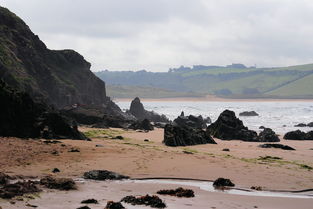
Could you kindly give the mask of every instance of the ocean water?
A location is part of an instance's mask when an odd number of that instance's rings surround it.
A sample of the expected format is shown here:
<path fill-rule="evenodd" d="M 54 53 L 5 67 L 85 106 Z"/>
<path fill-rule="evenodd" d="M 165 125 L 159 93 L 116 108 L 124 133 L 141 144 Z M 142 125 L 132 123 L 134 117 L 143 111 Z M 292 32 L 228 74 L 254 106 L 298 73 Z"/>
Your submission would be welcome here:
<path fill-rule="evenodd" d="M 263 126 L 271 128 L 278 134 L 283 134 L 290 131 L 299 129 L 305 131 L 313 130 L 313 128 L 305 127 L 294 127 L 296 124 L 313 122 L 313 102 L 296 101 L 288 102 L 277 101 L 263 102 L 219 102 L 197 101 L 142 101 L 143 104 L 146 110 L 157 112 L 157 113 L 166 115 L 169 119 L 174 120 L 183 110 L 186 115 L 201 115 L 204 117 L 210 117 L 213 122 L 217 119 L 219 115 L 223 110 L 228 109 L 234 111 L 238 117 L 242 120 L 245 126 L 252 130 L 260 131 L 259 127 Z M 260 116 L 247 117 L 239 116 L 239 113 L 245 111 L 256 111 Z M 129 109 L 130 106 L 130 102 L 122 101 L 116 101 L 117 105 L 123 110 Z"/>

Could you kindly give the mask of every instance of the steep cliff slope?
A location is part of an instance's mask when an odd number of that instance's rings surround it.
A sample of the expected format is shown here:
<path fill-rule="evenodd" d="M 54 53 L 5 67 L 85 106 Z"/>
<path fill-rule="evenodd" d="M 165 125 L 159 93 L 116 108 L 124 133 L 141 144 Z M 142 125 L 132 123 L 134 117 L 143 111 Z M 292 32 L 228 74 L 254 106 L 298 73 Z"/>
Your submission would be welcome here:
<path fill-rule="evenodd" d="M 0 78 L 10 85 L 28 93 L 35 99 L 40 99 L 59 108 L 76 103 L 90 105 L 88 104 L 101 105 L 108 101 L 105 89 L 105 83 L 94 75 L 90 70 L 90 64 L 79 54 L 72 50 L 49 50 L 46 46 L 29 28 L 22 20 L 6 8 L 0 7 Z"/>

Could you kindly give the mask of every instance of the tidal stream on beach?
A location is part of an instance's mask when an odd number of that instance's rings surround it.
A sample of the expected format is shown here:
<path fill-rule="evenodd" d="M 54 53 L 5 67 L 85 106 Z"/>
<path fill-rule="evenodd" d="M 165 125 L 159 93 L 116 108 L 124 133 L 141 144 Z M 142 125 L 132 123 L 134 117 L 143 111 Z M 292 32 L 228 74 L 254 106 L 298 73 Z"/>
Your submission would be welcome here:
<path fill-rule="evenodd" d="M 304 131 L 308 131 L 313 129 L 312 127 L 293 127 L 300 123 L 308 123 L 313 122 L 313 102 L 303 101 L 277 101 L 255 102 L 234 102 L 216 101 L 212 102 L 206 101 L 143 101 L 142 102 L 146 110 L 158 112 L 157 113 L 166 115 L 169 119 L 174 120 L 183 110 L 186 115 L 201 115 L 204 117 L 210 117 L 213 122 L 217 119 L 219 115 L 223 110 L 228 109 L 234 111 L 248 128 L 253 130 L 258 131 L 260 126 L 264 126 L 273 129 L 276 133 L 283 134 L 289 131 L 299 129 Z M 117 103 L 123 111 L 130 108 L 130 101 L 118 101 Z M 256 111 L 260 116 L 239 116 L 240 113 L 245 111 Z"/>

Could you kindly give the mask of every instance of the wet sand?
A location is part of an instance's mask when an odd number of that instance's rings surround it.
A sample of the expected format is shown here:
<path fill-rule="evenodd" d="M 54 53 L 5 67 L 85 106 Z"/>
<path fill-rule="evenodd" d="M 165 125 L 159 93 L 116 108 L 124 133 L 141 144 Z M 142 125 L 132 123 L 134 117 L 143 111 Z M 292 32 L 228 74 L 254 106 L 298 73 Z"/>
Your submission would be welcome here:
<path fill-rule="evenodd" d="M 96 169 L 105 169 L 121 173 L 136 178 L 151 178 L 155 177 L 184 178 L 214 180 L 219 177 L 230 178 L 238 187 L 247 188 L 254 186 L 260 186 L 265 190 L 300 190 L 313 188 L 313 171 L 302 166 L 305 165 L 313 167 L 313 141 L 292 141 L 282 140 L 280 143 L 294 147 L 296 151 L 289 151 L 278 149 L 266 149 L 257 147 L 260 143 L 233 141 L 223 141 L 215 139 L 218 144 L 211 144 L 183 147 L 167 147 L 162 144 L 163 136 L 163 129 L 157 129 L 148 133 L 132 131 L 126 131 L 119 129 L 112 129 L 97 133 L 91 142 L 85 141 L 62 140 L 62 144 L 46 144 L 33 140 L 27 141 L 14 138 L 0 138 L 0 171 L 13 175 L 39 176 L 51 175 L 62 177 L 80 178 L 85 171 Z M 210 207 L 223 208 L 252 208 L 255 204 L 259 208 L 308 208 L 306 204 L 312 205 L 312 200 L 291 200 L 278 198 L 260 197 L 249 197 L 200 191 L 194 188 L 200 196 L 191 201 L 195 204 L 201 204 L 196 208 L 207 208 L 208 201 Z M 156 185 L 144 187 L 129 184 L 131 192 L 122 195 L 139 194 L 144 195 L 155 191 Z M 170 208 L 193 208 L 186 199 L 172 200 L 165 198 L 169 205 L 173 204 Z M 121 194 L 108 191 L 104 186 L 102 199 L 109 200 L 119 200 Z M 260 160 L 260 156 L 271 156 L 283 158 L 281 160 L 266 161 Z M 107 135 L 123 135 L 123 140 L 110 139 Z M 80 127 L 83 132 L 99 130 L 86 127 Z M 59 168 L 62 172 L 55 174 L 51 173 L 52 168 Z M 68 152 L 72 147 L 78 148 L 81 152 Z M 44 193 L 40 200 L 45 200 L 45 195 L 54 195 L 55 191 L 49 194 Z M 230 148 L 229 152 L 221 151 L 225 148 Z M 167 188 L 165 184 L 157 188 Z M 109 189 L 118 189 L 116 185 Z M 121 190 L 125 190 L 125 185 L 122 186 Z M 55 150 L 59 154 L 52 154 Z M 295 207 L 298 203 L 302 207 Z M 145 139 L 150 140 L 145 143 Z M 67 194 L 72 195 L 72 191 Z"/>

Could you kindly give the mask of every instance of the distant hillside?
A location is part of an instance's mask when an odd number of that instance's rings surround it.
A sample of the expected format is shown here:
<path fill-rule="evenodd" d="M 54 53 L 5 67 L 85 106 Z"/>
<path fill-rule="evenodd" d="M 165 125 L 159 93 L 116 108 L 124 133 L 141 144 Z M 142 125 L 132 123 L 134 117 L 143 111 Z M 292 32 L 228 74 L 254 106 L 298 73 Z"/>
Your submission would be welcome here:
<path fill-rule="evenodd" d="M 90 70 L 90 64 L 79 54 L 72 50 L 49 50 L 45 45 L 29 28 L 22 20 L 6 8 L 0 7 L 0 78 L 10 85 L 21 90 L 29 93 L 33 98 L 43 100 L 58 107 L 62 107 L 73 103 L 92 104 L 101 105 L 107 100 L 105 88 L 105 83 L 94 75 Z"/>
<path fill-rule="evenodd" d="M 313 64 L 286 67 L 266 68 L 247 67 L 241 64 L 233 64 L 225 67 L 221 66 L 208 66 L 198 65 L 191 68 L 187 67 L 183 67 L 171 69 L 167 72 L 155 72 L 139 71 L 135 72 L 131 71 L 105 71 L 97 72 L 96 75 L 111 85 L 116 85 L 131 86 L 140 86 L 145 87 L 160 88 L 176 92 L 176 96 L 179 96 L 179 93 L 187 93 L 193 92 L 198 95 L 213 94 L 224 97 L 241 98 L 263 97 L 280 98 L 313 98 L 312 84 L 313 82 Z M 120 91 L 116 90 L 111 92 L 110 96 L 118 97 Z M 146 88 L 146 94 L 150 90 Z"/>
<path fill-rule="evenodd" d="M 180 92 L 159 88 L 150 87 L 132 86 L 111 85 L 106 85 L 107 94 L 113 98 L 133 98 L 137 97 L 144 98 L 164 98 L 183 97 L 199 97 L 204 96 L 204 95 L 197 93 Z"/>

